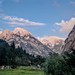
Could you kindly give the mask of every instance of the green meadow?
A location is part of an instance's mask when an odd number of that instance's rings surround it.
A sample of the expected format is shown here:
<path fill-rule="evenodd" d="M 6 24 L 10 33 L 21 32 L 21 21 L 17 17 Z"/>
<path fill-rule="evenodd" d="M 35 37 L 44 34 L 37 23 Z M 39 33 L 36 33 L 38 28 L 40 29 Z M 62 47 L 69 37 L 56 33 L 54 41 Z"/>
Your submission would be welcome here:
<path fill-rule="evenodd" d="M 20 68 L 7 70 L 0 70 L 0 75 L 44 75 L 44 72 L 42 70 L 34 69 L 26 67 L 24 68 Z"/>

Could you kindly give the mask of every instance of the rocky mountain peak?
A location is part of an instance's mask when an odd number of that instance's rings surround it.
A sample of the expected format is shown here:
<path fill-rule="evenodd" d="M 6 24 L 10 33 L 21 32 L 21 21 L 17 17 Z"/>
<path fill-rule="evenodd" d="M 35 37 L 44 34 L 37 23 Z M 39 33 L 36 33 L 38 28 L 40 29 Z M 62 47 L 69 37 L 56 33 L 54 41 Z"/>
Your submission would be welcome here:
<path fill-rule="evenodd" d="M 62 53 L 61 48 L 64 43 L 64 38 L 62 38 L 54 36 L 45 36 L 47 37 L 38 38 L 39 40 L 40 41 L 45 45 L 55 52 L 55 53 L 59 53 L 60 55 L 61 51 Z"/>
<path fill-rule="evenodd" d="M 6 37 L 6 36 L 10 36 L 8 35 L 12 34 L 12 32 L 8 30 L 4 30 L 1 34 Z"/>
<path fill-rule="evenodd" d="M 1 31 L 0 38 L 0 39 L 4 39 L 2 40 L 8 39 L 13 36 L 10 36 L 14 33 L 10 32 L 12 31 L 6 30 L 2 32 Z"/>
<path fill-rule="evenodd" d="M 35 55 L 47 56 L 48 56 L 48 55 L 50 52 L 53 53 L 53 51 L 45 45 L 44 45 L 37 39 L 32 35 L 31 34 L 31 33 L 26 30 L 25 30 L 21 28 L 15 28 L 15 30 L 13 31 L 6 30 L 1 33 L 0 35 L 0 39 L 1 39 L 5 41 L 10 45 L 13 43 L 11 42 L 14 42 L 16 49 L 18 47 L 22 47 L 24 51 L 25 49 L 27 53 L 31 54 L 37 56 Z"/>
<path fill-rule="evenodd" d="M 75 24 L 74 26 L 70 32 L 68 36 L 71 37 L 69 36 L 73 33 L 75 33 Z"/>
<path fill-rule="evenodd" d="M 63 52 L 67 51 L 71 51 L 71 49 L 75 49 L 75 24 L 73 28 L 74 29 L 72 29 L 67 38 L 65 41 L 65 44 L 62 49 L 63 49 Z"/>
<path fill-rule="evenodd" d="M 74 24 L 73 31 L 75 31 L 75 26 Z"/>
<path fill-rule="evenodd" d="M 14 29 L 13 33 L 21 36 L 30 35 L 32 34 L 26 30 L 22 29 L 24 28 L 18 28 L 18 27 Z"/>
<path fill-rule="evenodd" d="M 54 36 L 45 36 L 47 37 L 39 38 L 39 40 L 44 44 L 49 44 L 53 46 L 58 43 L 60 43 L 64 41 L 64 38 L 62 38 Z"/>

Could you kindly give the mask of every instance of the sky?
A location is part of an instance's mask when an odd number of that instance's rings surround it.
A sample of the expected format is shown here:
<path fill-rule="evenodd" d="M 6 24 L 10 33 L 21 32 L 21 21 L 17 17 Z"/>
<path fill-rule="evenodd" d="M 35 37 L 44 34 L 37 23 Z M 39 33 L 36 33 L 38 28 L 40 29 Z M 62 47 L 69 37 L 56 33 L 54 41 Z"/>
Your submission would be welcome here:
<path fill-rule="evenodd" d="M 27 30 L 33 34 L 33 35 L 37 37 L 50 36 L 56 36 L 64 38 L 66 37 L 73 27 L 75 23 L 75 0 L 0 0 L 0 31 L 6 30 L 6 29 L 10 30 L 14 30 L 14 28 L 18 27 L 25 28 L 23 29 Z"/>

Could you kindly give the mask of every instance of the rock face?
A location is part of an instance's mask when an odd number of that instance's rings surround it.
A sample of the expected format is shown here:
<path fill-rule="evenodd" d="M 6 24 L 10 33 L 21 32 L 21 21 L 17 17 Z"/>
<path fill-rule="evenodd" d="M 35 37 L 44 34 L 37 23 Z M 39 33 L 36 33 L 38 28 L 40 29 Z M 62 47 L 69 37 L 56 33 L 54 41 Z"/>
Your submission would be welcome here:
<path fill-rule="evenodd" d="M 72 48 L 73 49 L 75 50 L 75 25 L 69 34 L 66 40 L 65 39 L 65 43 L 63 47 L 62 46 L 63 52 L 62 53 L 66 51 L 70 52 Z"/>
<path fill-rule="evenodd" d="M 54 52 L 50 49 L 45 45 L 44 45 L 34 37 L 33 37 L 31 33 L 21 28 L 17 28 L 13 31 L 6 30 L 4 31 L 0 34 L 0 39 L 5 40 L 9 45 L 13 44 L 11 43 L 14 42 L 16 47 L 17 49 L 17 47 L 21 47 L 25 50 L 26 50 L 27 53 L 31 54 L 37 56 L 35 55 L 48 56 L 49 52 L 53 53 Z"/>
<path fill-rule="evenodd" d="M 64 39 L 59 37 L 53 36 L 46 36 L 48 37 L 39 38 L 39 39 L 43 44 L 47 46 L 56 53 L 60 53 L 59 54 L 62 52 L 61 48 L 64 43 Z"/>

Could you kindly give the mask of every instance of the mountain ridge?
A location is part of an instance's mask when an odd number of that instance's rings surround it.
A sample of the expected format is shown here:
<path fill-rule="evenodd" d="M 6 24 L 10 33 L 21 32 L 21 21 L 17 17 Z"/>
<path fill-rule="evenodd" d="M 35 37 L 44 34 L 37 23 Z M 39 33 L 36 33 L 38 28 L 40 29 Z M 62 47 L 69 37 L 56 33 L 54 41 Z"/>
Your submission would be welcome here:
<path fill-rule="evenodd" d="M 64 40 L 66 39 L 54 36 L 45 36 L 47 37 L 38 38 L 43 44 L 47 46 L 51 49 L 56 53 L 57 53 L 61 54 L 62 50 L 61 49 L 64 43 Z"/>
<path fill-rule="evenodd" d="M 37 56 L 35 55 L 47 56 L 48 56 L 48 55 L 50 52 L 53 53 L 53 51 L 45 45 L 43 44 L 37 39 L 29 32 L 23 29 L 19 28 L 18 28 L 13 31 L 6 30 L 1 33 L 0 35 L 0 39 L 5 40 L 10 46 L 12 42 L 14 42 L 17 49 L 18 46 L 24 48 L 22 49 L 26 50 L 27 53 L 31 54 Z"/>
<path fill-rule="evenodd" d="M 66 38 L 65 43 L 63 47 L 62 48 L 63 52 L 62 53 L 66 52 L 64 51 L 70 52 L 72 48 L 73 49 L 75 50 L 75 24 L 74 26 L 68 35 L 67 40 Z"/>

